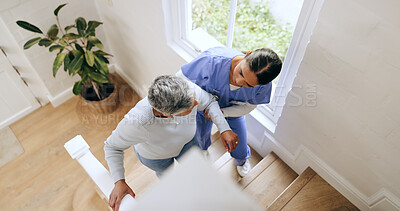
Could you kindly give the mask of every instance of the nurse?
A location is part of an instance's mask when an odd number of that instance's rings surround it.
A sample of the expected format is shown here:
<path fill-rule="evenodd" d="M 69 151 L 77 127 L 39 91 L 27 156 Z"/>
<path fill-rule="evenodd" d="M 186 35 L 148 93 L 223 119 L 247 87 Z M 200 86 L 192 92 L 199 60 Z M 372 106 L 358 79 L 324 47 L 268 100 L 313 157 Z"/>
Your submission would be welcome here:
<path fill-rule="evenodd" d="M 249 113 L 259 104 L 265 104 L 270 102 L 271 88 L 271 81 L 277 77 L 280 72 L 282 66 L 282 62 L 277 54 L 270 49 L 263 48 L 254 51 L 250 51 L 245 54 L 239 51 L 233 49 L 222 47 L 215 47 L 207 50 L 202 53 L 190 63 L 186 64 L 181 67 L 181 73 L 187 78 L 198 85 L 204 90 L 216 97 L 219 105 L 227 121 L 231 128 L 239 137 L 239 142 L 235 150 L 231 152 L 231 156 L 235 159 L 235 163 L 239 175 L 243 177 L 249 172 L 251 168 L 250 164 L 247 160 L 250 156 L 250 149 L 247 144 L 247 137 L 245 119 L 244 115 Z M 197 112 L 197 124 L 196 137 L 202 150 L 207 150 L 211 144 L 210 133 L 211 135 L 212 122 L 206 110 Z"/>

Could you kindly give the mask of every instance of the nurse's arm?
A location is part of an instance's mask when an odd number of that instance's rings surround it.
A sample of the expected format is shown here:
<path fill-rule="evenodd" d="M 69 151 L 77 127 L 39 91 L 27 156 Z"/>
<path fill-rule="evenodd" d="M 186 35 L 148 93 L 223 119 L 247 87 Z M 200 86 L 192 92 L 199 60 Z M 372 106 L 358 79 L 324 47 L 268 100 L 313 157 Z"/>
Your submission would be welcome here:
<path fill-rule="evenodd" d="M 239 117 L 248 114 L 258 106 L 247 102 L 237 102 L 238 104 L 227 107 L 221 109 L 225 117 Z"/>
<path fill-rule="evenodd" d="M 198 109 L 199 111 L 203 111 L 207 109 L 212 121 L 216 125 L 219 130 L 221 134 L 221 140 L 225 147 L 228 152 L 232 152 L 238 144 L 239 140 L 237 134 L 232 131 L 223 114 L 217 102 L 212 95 L 203 90 L 192 82 L 190 82 L 195 90 L 196 98 L 199 102 Z"/>
<path fill-rule="evenodd" d="M 178 71 L 175 75 L 184 79 L 188 82 L 190 87 L 194 89 L 196 96 L 195 96 L 199 103 L 197 110 L 199 111 L 203 111 L 207 109 L 211 117 L 212 122 L 216 125 L 219 130 L 221 134 L 221 140 L 228 152 L 232 152 L 238 144 L 239 140 L 237 134 L 232 131 L 223 114 L 218 104 L 213 95 L 208 93 L 192 82 L 182 74 L 182 71 Z"/>

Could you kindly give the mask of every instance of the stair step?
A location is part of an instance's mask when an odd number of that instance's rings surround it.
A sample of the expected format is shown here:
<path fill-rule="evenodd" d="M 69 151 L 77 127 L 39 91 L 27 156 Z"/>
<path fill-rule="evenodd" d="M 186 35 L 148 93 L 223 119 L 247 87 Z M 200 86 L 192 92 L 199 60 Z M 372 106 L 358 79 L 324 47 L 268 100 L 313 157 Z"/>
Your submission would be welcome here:
<path fill-rule="evenodd" d="M 262 172 L 252 180 L 251 180 L 249 184 L 245 186 L 244 191 L 255 198 L 259 203 L 262 207 L 268 207 L 295 179 L 298 175 L 286 164 L 279 158 L 277 158 L 263 171 L 259 170 L 259 168 L 254 168 L 258 171 Z M 272 158 L 267 158 L 267 157 L 263 159 L 274 159 Z M 269 163 L 265 161 L 267 164 Z"/>
<path fill-rule="evenodd" d="M 258 163 L 253 168 L 249 173 L 248 175 L 247 175 L 238 182 L 238 184 L 245 188 L 257 177 L 274 162 L 278 157 L 275 153 L 272 152 L 269 154 Z"/>
<path fill-rule="evenodd" d="M 280 210 L 307 210 L 311 211 L 322 210 L 360 210 L 355 206 L 336 190 L 317 174 L 316 174 L 296 193 L 287 204 Z"/>
<path fill-rule="evenodd" d="M 222 157 L 226 151 L 226 150 L 221 140 L 218 135 L 218 138 L 212 142 L 211 146 L 208 149 L 208 159 L 210 163 L 214 163 Z"/>
<path fill-rule="evenodd" d="M 272 203 L 268 208 L 267 210 L 270 211 L 276 211 L 280 210 L 305 186 L 316 174 L 316 172 L 314 171 L 309 167 L 298 177 L 280 194 Z"/>
<path fill-rule="evenodd" d="M 215 168 L 223 175 L 231 178 L 235 181 L 240 181 L 241 179 L 240 175 L 237 172 L 236 167 L 234 164 L 234 160 L 231 156 L 226 150 L 220 138 L 219 132 L 214 124 L 211 136 L 212 143 L 208 150 L 208 158 L 209 162 L 213 164 L 214 169 Z M 248 159 L 252 167 L 256 166 L 262 159 L 260 155 L 250 147 L 251 155 L 249 159 Z"/>
<path fill-rule="evenodd" d="M 221 158 L 214 163 L 214 167 L 216 167 L 217 168 L 219 173 L 232 179 L 236 182 L 240 181 L 242 179 L 238 173 L 237 172 L 237 168 L 235 164 L 235 159 L 231 157 L 230 153 L 226 152 Z M 262 157 L 255 151 L 251 148 L 251 155 L 248 161 L 252 167 L 256 166 L 262 159 Z"/>
<path fill-rule="evenodd" d="M 226 152 L 220 157 L 220 158 L 213 163 L 213 167 L 218 170 L 220 169 L 231 160 L 232 157 L 231 157 L 230 153 Z"/>

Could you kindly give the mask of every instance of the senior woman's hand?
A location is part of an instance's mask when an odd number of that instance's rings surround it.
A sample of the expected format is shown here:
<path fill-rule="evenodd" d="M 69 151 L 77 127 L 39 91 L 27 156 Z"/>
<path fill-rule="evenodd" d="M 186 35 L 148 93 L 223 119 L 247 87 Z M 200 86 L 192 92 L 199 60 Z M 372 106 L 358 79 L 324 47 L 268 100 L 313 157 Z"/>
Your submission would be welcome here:
<path fill-rule="evenodd" d="M 135 194 L 125 181 L 124 179 L 123 179 L 116 182 L 109 199 L 109 205 L 113 210 L 114 211 L 118 211 L 119 209 L 119 207 L 124 196 L 128 194 L 132 195 L 132 197 L 135 197 Z"/>
<path fill-rule="evenodd" d="M 239 141 L 238 135 L 231 130 L 228 130 L 221 133 L 221 139 L 224 145 L 228 152 L 232 152 L 237 146 Z"/>

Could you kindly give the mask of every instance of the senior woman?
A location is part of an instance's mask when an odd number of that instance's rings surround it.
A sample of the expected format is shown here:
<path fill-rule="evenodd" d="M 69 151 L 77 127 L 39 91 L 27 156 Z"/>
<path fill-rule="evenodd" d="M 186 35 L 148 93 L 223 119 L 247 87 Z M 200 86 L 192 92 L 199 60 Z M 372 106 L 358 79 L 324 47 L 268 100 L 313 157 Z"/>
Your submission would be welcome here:
<path fill-rule="evenodd" d="M 135 195 L 130 187 L 125 183 L 123 162 L 124 154 L 124 150 L 132 146 L 141 163 L 155 171 L 158 177 L 177 159 L 183 155 L 188 149 L 194 146 L 198 146 L 198 142 L 195 138 L 196 128 L 196 117 L 197 111 L 201 111 L 207 109 L 213 121 L 217 126 L 221 133 L 221 138 L 229 152 L 233 151 L 238 143 L 238 137 L 230 128 L 213 96 L 191 82 L 176 76 L 158 76 L 153 82 L 148 91 L 148 96 L 137 103 L 135 107 L 130 110 L 105 142 L 105 156 L 115 185 L 109 200 L 109 205 L 115 210 L 119 210 L 119 205 L 123 197 L 127 194 Z"/>

